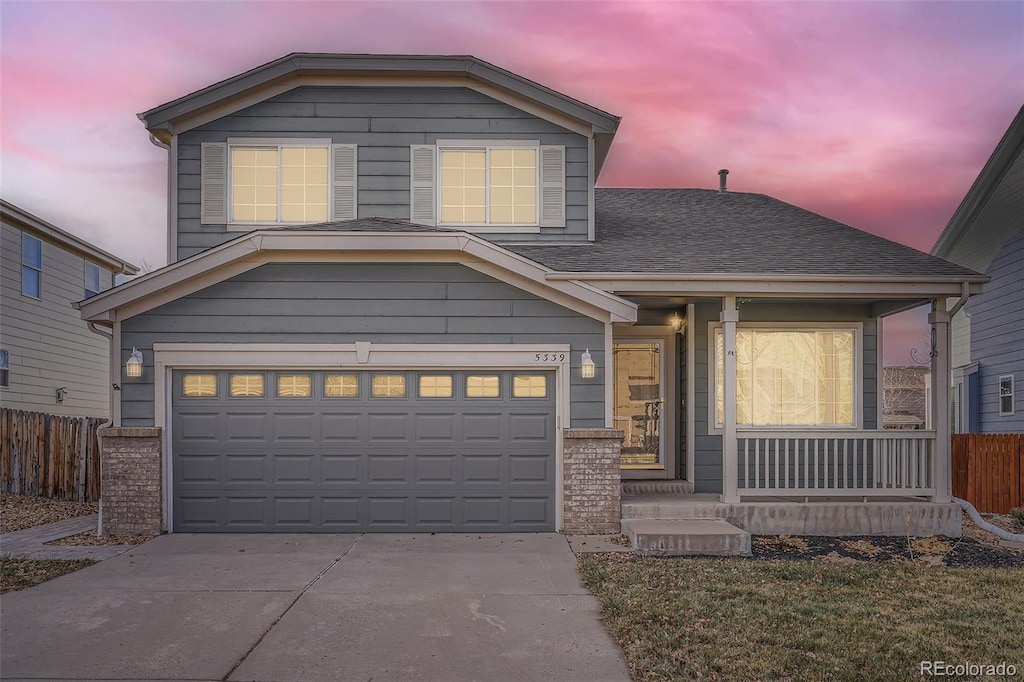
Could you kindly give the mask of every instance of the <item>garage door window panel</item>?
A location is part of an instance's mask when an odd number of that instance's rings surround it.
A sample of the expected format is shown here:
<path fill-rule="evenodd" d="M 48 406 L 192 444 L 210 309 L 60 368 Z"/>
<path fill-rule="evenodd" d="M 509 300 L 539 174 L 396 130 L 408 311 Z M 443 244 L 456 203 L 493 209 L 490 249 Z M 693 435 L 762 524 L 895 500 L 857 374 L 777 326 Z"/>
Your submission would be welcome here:
<path fill-rule="evenodd" d="M 466 378 L 466 398 L 496 398 L 500 397 L 500 377 L 497 375 L 468 375 Z"/>
<path fill-rule="evenodd" d="M 182 381 L 182 393 L 183 397 L 217 397 L 217 374 L 184 374 Z"/>
<path fill-rule="evenodd" d="M 232 374 L 230 377 L 230 396 L 234 398 L 251 398 L 264 397 L 265 393 L 265 378 L 263 374 Z"/>
<path fill-rule="evenodd" d="M 402 398 L 406 397 L 406 379 L 405 375 L 395 374 L 374 374 L 371 379 L 372 389 L 371 393 L 374 398 Z"/>
<path fill-rule="evenodd" d="M 280 374 L 277 378 L 277 396 L 281 398 L 308 398 L 312 397 L 312 376 L 308 374 Z"/>
<path fill-rule="evenodd" d="M 513 378 L 513 398 L 547 398 L 547 378 L 543 375 L 515 375 Z"/>
<path fill-rule="evenodd" d="M 449 398 L 453 397 L 453 380 L 451 375 L 419 375 L 419 397 L 424 398 Z"/>
<path fill-rule="evenodd" d="M 358 398 L 360 393 L 359 386 L 359 379 L 358 375 L 352 374 L 325 374 L 324 379 L 324 396 L 330 398 Z"/>

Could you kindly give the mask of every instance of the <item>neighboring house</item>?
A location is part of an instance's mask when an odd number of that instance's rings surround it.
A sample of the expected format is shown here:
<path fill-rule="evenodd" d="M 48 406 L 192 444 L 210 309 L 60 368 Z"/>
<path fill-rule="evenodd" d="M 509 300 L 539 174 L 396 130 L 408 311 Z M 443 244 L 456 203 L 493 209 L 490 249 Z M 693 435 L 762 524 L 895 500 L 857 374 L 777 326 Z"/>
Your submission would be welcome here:
<path fill-rule="evenodd" d="M 119 343 L 111 360 L 123 369 L 114 414 L 123 438 L 161 438 L 146 451 L 160 464 L 133 463 L 130 475 L 162 478 L 164 499 L 147 507 L 174 531 L 514 531 L 619 532 L 619 481 L 639 478 L 660 490 L 694 490 L 730 504 L 758 497 L 909 497 L 949 503 L 948 410 L 940 404 L 934 432 L 903 434 L 881 431 L 879 335 L 883 315 L 931 302 L 938 339 L 947 339 L 946 297 L 980 291 L 983 275 L 760 194 L 721 190 L 596 188 L 620 118 L 472 57 L 293 54 L 143 113 L 146 130 L 170 155 L 169 265 L 82 303 L 83 318 L 108 326 Z M 948 396 L 948 354 L 942 341 L 936 354 L 938 395 Z M 126 376 L 125 364 L 135 350 L 141 355 L 141 376 Z"/>
<path fill-rule="evenodd" d="M 930 368 L 913 364 L 912 366 L 885 366 L 883 374 L 883 429 L 925 429 L 930 419 Z"/>
<path fill-rule="evenodd" d="M 983 294 L 972 298 L 953 320 L 953 392 L 954 432 L 985 433 L 1024 433 L 1024 152 L 1024 111 L 1022 107 L 934 246 L 932 254 L 991 276 Z"/>
<path fill-rule="evenodd" d="M 109 340 L 93 332 L 71 304 L 109 290 L 116 274 L 138 272 L 135 266 L 5 201 L 0 201 L 0 254 L 2 290 L 0 294 L 0 403 L 6 408 L 73 416 L 110 417 Z"/>

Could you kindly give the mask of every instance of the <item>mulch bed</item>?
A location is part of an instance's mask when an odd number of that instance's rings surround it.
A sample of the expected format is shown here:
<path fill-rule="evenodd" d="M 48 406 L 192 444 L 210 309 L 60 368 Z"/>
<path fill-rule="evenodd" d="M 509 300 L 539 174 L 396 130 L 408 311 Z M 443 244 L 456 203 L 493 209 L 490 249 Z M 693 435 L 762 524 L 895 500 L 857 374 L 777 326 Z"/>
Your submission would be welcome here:
<path fill-rule="evenodd" d="M 899 537 L 865 536 L 848 537 L 782 536 L 756 536 L 752 538 L 752 559 L 771 560 L 810 560 L 842 565 L 857 563 L 885 563 L 889 562 L 928 566 L 1009 568 L 1024 568 L 1024 551 L 999 547 L 967 537 L 949 538 L 938 536 L 920 539 Z"/>
<path fill-rule="evenodd" d="M 69 546 L 107 546 L 140 545 L 153 539 L 157 535 L 123 535 L 97 536 L 95 532 L 86 532 L 45 543 L 46 545 Z"/>
<path fill-rule="evenodd" d="M 67 519 L 98 513 L 98 504 L 58 500 L 40 497 L 19 495 L 0 491 L 0 533 L 8 533 Z"/>

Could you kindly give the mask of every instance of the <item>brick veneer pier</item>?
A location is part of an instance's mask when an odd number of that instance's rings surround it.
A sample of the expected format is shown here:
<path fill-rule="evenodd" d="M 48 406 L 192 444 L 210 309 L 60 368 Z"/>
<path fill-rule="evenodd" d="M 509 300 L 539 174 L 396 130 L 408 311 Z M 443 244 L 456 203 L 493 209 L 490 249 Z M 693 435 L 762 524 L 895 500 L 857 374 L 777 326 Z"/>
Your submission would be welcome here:
<path fill-rule="evenodd" d="M 621 517 L 620 492 L 621 475 L 620 470 L 620 456 L 624 431 L 614 429 L 566 429 L 563 434 L 563 462 L 564 496 L 563 531 L 567 534 L 619 534 Z"/>
<path fill-rule="evenodd" d="M 102 533 L 107 534 L 159 534 L 162 530 L 162 496 L 161 429 L 157 427 L 114 427 L 100 430 L 102 523 Z"/>

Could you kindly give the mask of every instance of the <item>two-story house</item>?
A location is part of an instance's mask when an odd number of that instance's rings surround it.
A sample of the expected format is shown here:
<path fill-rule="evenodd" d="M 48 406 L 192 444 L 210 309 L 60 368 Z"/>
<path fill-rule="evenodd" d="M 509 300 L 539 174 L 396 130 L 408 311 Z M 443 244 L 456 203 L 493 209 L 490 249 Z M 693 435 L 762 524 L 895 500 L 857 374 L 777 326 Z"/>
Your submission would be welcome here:
<path fill-rule="evenodd" d="M 4 408 L 71 416 L 109 417 L 111 412 L 109 364 L 111 355 L 109 339 L 90 332 L 89 325 L 71 305 L 110 289 L 116 274 L 137 274 L 135 266 L 5 201 L 0 200 L 0 402 Z"/>
<path fill-rule="evenodd" d="M 1024 333 L 1024 152 L 1024 110 L 1022 106 L 933 248 L 932 254 L 989 275 L 991 279 L 982 295 L 973 297 L 953 319 L 953 405 L 954 431 L 965 433 L 1024 433 Z"/>
<path fill-rule="evenodd" d="M 985 276 L 763 195 L 727 191 L 724 170 L 716 189 L 611 189 L 597 187 L 620 118 L 471 56 L 293 54 L 140 114 L 148 133 L 169 152 L 169 266 L 82 303 L 83 318 L 111 328 L 122 373 L 115 404 L 118 437 L 157 439 L 146 447 L 164 494 L 149 507 L 173 531 L 515 531 L 618 532 L 620 515 L 652 515 L 642 495 L 705 503 L 700 512 L 755 527 L 750 504 L 780 502 L 777 532 L 958 532 L 959 510 L 949 503 L 948 409 L 940 401 L 933 431 L 887 432 L 880 429 L 881 318 L 929 302 L 938 339 L 934 363 L 949 368 L 946 299 L 978 292 Z M 935 372 L 938 396 L 948 396 L 949 369 Z M 849 500 L 855 511 L 836 515 L 836 499 Z"/>

